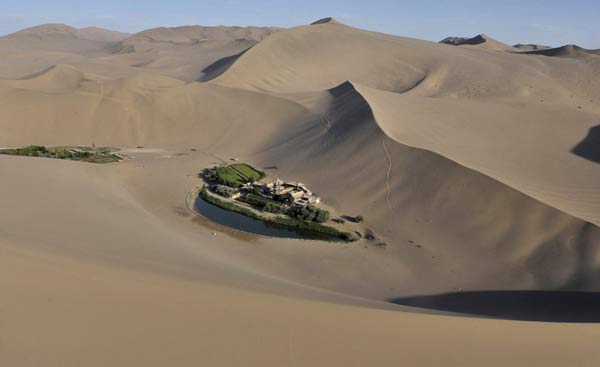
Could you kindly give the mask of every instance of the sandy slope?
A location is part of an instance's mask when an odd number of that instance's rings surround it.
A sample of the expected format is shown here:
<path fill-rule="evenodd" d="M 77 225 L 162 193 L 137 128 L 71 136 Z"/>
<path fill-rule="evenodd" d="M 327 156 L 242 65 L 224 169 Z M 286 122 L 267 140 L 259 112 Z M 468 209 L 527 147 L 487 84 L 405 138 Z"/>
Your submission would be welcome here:
<path fill-rule="evenodd" d="M 490 176 L 553 206 L 585 220 L 600 224 L 600 196 L 595 184 L 600 178 L 596 164 L 577 157 L 570 152 L 596 123 L 600 109 L 600 82 L 595 77 L 600 67 L 599 63 L 535 58 L 516 54 L 490 53 L 364 32 L 336 23 L 325 23 L 280 32 L 249 51 L 216 81 L 228 85 L 270 91 L 297 92 L 331 88 L 348 80 L 364 86 L 362 93 L 371 106 L 378 121 L 389 136 L 402 143 L 433 151 Z M 335 59 L 348 59 L 344 68 L 338 68 Z M 380 55 L 373 60 L 372 54 Z"/>
<path fill-rule="evenodd" d="M 572 154 L 571 150 L 587 133 L 597 114 L 581 112 L 577 110 L 551 107 L 541 108 L 532 117 L 531 106 L 513 107 L 504 103 L 476 101 L 460 101 L 408 96 L 380 91 L 359 85 L 358 90 L 368 100 L 381 127 L 391 137 L 405 144 L 433 151 L 452 159 L 468 167 L 497 179 L 539 200 L 589 222 L 600 224 L 600 192 L 595 183 L 600 181 L 600 171 L 595 163 Z M 528 127 L 523 127 L 525 121 Z"/>
<path fill-rule="evenodd" d="M 6 365 L 39 366 L 85 365 L 90 366 L 162 366 L 166 364 L 181 366 L 209 365 L 214 366 L 246 365 L 251 366 L 323 366 L 327 365 L 362 366 L 366 365 L 395 366 L 400 362 L 420 366 L 456 365 L 465 366 L 563 366 L 568 365 L 593 366 L 599 357 L 596 345 L 599 330 L 585 325 L 537 324 L 429 316 L 367 309 L 297 300 L 189 282 L 121 269 L 110 268 L 26 251 L 16 246 L 2 243 L 0 290 L 11 297 L 2 297 L 3 322 L 1 362 Z"/>
<path fill-rule="evenodd" d="M 586 122 L 594 113 L 573 109 L 571 99 L 558 98 L 569 91 L 550 87 L 567 78 L 552 67 L 572 68 L 584 71 L 591 65 L 579 62 L 469 50 L 361 31 L 336 23 L 326 23 L 278 32 L 247 52 L 213 83 L 186 83 L 159 75 L 139 74 L 112 81 L 101 81 L 70 66 L 58 66 L 24 80 L 6 81 L 0 84 L 1 145 L 66 144 L 167 147 L 187 151 L 192 148 L 223 157 L 250 157 L 265 166 L 279 165 L 281 176 L 305 180 L 341 212 L 361 213 L 371 218 L 369 228 L 390 245 L 389 269 L 360 270 L 369 275 L 358 285 L 356 277 L 316 282 L 316 286 L 379 299 L 393 298 L 406 294 L 452 291 L 459 289 L 538 289 L 557 288 L 597 290 L 598 275 L 598 229 L 580 219 L 597 220 L 597 165 L 567 152 L 587 133 Z M 328 41 L 342 52 L 355 42 L 365 49 L 390 50 L 379 58 L 384 61 L 394 53 L 405 66 L 385 78 L 367 69 L 352 76 L 369 85 L 345 83 L 328 91 L 310 92 L 344 79 L 356 70 L 352 63 L 327 75 L 328 63 L 312 61 L 308 47 L 329 53 Z M 536 73 L 538 92 L 521 93 L 518 104 L 511 92 L 527 89 L 523 80 L 502 78 L 509 68 L 524 69 L 515 73 L 524 77 L 545 62 L 551 62 L 545 74 Z M 489 71 L 493 62 L 500 66 L 488 73 L 497 86 L 482 78 L 487 87 L 470 87 L 475 74 L 465 81 L 457 77 L 467 56 L 472 70 Z M 248 87 L 247 80 L 279 91 L 297 88 L 295 93 L 267 94 L 235 88 L 237 84 Z M 581 75 L 564 88 L 582 85 L 578 93 L 595 92 L 593 79 L 586 86 Z M 550 107 L 534 104 L 535 94 L 553 90 L 546 98 L 557 101 Z M 409 64 L 420 59 L 430 63 L 417 66 L 428 71 L 425 75 Z M 302 52 L 292 59 L 285 51 L 290 48 Z M 274 66 L 266 62 L 279 55 L 289 66 L 279 59 Z M 257 68 L 254 74 L 239 74 L 250 67 Z M 405 49 L 417 47 L 421 53 L 407 53 Z M 382 92 L 380 85 L 397 88 Z M 286 70 L 294 70 L 298 75 L 286 75 Z M 269 73 L 258 73 L 266 65 Z M 264 54 L 265 60 L 253 61 Z"/>
<path fill-rule="evenodd" d="M 3 183 L 0 187 L 0 293 L 0 361 L 11 364 L 159 365 L 164 363 L 226 365 L 397 365 L 399 361 L 421 365 L 597 365 L 596 325 L 545 324 L 448 317 L 416 313 L 386 301 L 414 295 L 487 290 L 564 290 L 597 291 L 600 278 L 599 168 L 593 157 L 570 153 L 582 141 L 592 141 L 600 110 L 597 57 L 550 57 L 461 46 L 456 47 L 353 29 L 329 19 L 316 24 L 272 33 L 269 29 L 187 27 L 146 31 L 115 44 L 93 49 L 88 40 L 72 49 L 14 51 L 13 46 L 29 44 L 0 39 L 0 75 L 10 79 L 0 81 L 0 146 L 74 144 L 120 146 L 131 160 L 104 166 L 52 160 L 0 156 Z M 366 216 L 363 228 L 388 245 L 384 250 L 367 241 L 344 245 L 264 238 L 227 231 L 192 216 L 186 208 L 186 196 L 199 182 L 197 174 L 202 168 L 235 157 L 262 167 L 278 165 L 271 174 L 306 182 L 338 212 Z M 51 33 L 70 33 L 73 29 L 50 27 Z M 184 81 L 217 77 L 206 84 Z"/>
<path fill-rule="evenodd" d="M 235 134 L 240 124 L 257 127 L 246 137 L 246 148 L 259 145 L 252 144 L 252 140 L 269 139 L 268 130 L 275 129 L 278 122 L 296 118 L 305 112 L 304 108 L 284 99 L 225 87 L 190 84 L 163 76 L 148 74 L 136 74 L 123 79 L 101 82 L 90 79 L 78 70 L 69 66 L 57 66 L 31 79 L 15 81 L 0 82 L 2 113 L 2 135 L 0 142 L 2 146 L 25 144 L 36 142 L 52 145 L 74 143 L 88 145 L 93 141 L 101 145 L 124 146 L 150 145 L 158 146 L 203 145 L 208 144 L 218 146 L 224 139 Z M 253 108 L 258 104 L 265 107 L 261 109 Z M 33 100 L 36 108 L 30 108 Z M 62 134 L 54 134 L 57 128 Z M 261 130 L 260 126 L 266 127 L 267 131 Z"/>
<path fill-rule="evenodd" d="M 3 364 L 25 366 L 78 364 L 93 365 L 196 365 L 200 362 L 212 365 L 342 365 L 359 366 L 367 364 L 397 365 L 398 361 L 421 365 L 496 365 L 559 366 L 567 364 L 594 365 L 599 357 L 595 342 L 599 329 L 594 325 L 546 324 L 435 316 L 302 300 L 298 296 L 348 303 L 362 304 L 342 296 L 304 288 L 262 274 L 269 267 L 248 267 L 248 258 L 222 257 L 223 248 L 250 247 L 258 253 L 270 246 L 220 234 L 216 237 L 210 235 L 210 230 L 196 224 L 197 230 L 190 231 L 188 225 L 169 226 L 159 219 L 162 215 L 154 206 L 164 200 L 154 195 L 143 198 L 136 188 L 134 176 L 154 177 L 154 188 L 162 186 L 161 175 L 152 168 L 152 159 L 132 161 L 112 167 L 33 159 L 0 157 L 0 170 L 11 173 L 2 185 L 1 206 L 13 210 L 0 212 L 3 231 L 0 243 L 0 292 L 10 297 L 2 297 L 2 340 L 0 360 Z M 294 240 L 290 245 L 280 243 L 272 247 L 307 248 L 316 251 L 321 245 L 306 246 Z M 294 298 L 265 294 L 271 292 L 293 294 Z M 155 159 L 176 166 L 175 158 Z M 343 257 L 344 250 L 338 247 L 336 258 Z M 214 283 L 234 286 L 225 288 Z"/>

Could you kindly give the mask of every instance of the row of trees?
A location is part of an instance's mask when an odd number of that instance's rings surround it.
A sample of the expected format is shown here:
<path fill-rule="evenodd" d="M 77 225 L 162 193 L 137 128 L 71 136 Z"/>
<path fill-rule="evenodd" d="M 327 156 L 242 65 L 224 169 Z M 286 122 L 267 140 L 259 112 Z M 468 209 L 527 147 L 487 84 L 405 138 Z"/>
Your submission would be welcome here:
<path fill-rule="evenodd" d="M 96 161 L 96 158 L 109 159 L 113 161 L 119 160 L 117 156 L 111 153 L 110 148 L 98 148 L 100 149 L 86 147 L 80 148 L 61 147 L 49 148 L 38 145 L 31 145 L 26 147 L 11 149 L 1 150 L 0 154 L 16 155 L 21 156 L 44 157 L 49 158 L 64 159 L 77 160 Z"/>
<path fill-rule="evenodd" d="M 247 203 L 260 208 L 265 211 L 276 214 L 286 214 L 287 212 L 281 203 L 273 201 L 256 194 L 252 193 L 247 195 L 239 200 L 241 200 Z"/>
<path fill-rule="evenodd" d="M 276 214 L 286 214 L 291 217 L 305 221 L 311 222 L 323 223 L 328 221 L 330 217 L 330 213 L 326 210 L 318 208 L 312 205 L 301 207 L 297 206 L 293 206 L 288 209 L 284 208 L 285 196 L 282 195 L 277 201 L 270 200 L 259 195 L 253 194 L 248 194 L 241 200 L 247 203 L 260 208 L 265 211 Z"/>

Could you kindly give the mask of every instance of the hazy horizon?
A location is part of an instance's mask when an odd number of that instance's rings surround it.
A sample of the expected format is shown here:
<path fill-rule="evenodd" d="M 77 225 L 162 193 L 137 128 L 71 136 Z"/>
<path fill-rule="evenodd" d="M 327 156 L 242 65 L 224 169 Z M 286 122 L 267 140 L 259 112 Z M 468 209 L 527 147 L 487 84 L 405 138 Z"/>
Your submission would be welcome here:
<path fill-rule="evenodd" d="M 217 4 L 211 2 L 173 1 L 166 5 L 157 1 L 132 1 L 122 2 L 111 0 L 99 4 L 89 1 L 60 0 L 50 4 L 35 0 L 27 4 L 18 3 L 4 4 L 0 16 L 0 37 L 29 27 L 49 23 L 63 23 L 79 28 L 93 26 L 124 32 L 135 33 L 149 28 L 182 26 L 186 25 L 269 26 L 286 28 L 310 23 L 323 17 L 333 17 L 343 23 L 360 28 L 402 36 L 437 41 L 449 36 L 473 36 L 482 32 L 507 44 L 524 43 L 534 43 L 555 46 L 574 44 L 588 48 L 600 48 L 600 27 L 593 17 L 600 12 L 600 3 L 584 0 L 566 3 L 558 1 L 495 1 L 484 4 L 469 0 L 433 2 L 429 1 L 421 2 L 395 1 L 383 0 L 367 4 L 347 4 L 339 0 L 320 2 L 314 0 L 304 1 L 290 1 L 283 5 L 271 0 L 254 0 L 245 2 L 230 0 Z"/>

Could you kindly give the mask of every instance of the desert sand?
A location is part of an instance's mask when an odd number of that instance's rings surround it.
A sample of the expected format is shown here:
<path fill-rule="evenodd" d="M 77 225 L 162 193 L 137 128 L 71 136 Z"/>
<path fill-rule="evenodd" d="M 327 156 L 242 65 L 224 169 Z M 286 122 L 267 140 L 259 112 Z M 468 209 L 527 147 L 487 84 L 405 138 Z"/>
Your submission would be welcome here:
<path fill-rule="evenodd" d="M 62 25 L 44 25 L 0 38 L 0 148 L 27 145 L 91 145 L 119 147 L 127 160 L 107 165 L 0 155 L 0 364 L 20 366 L 109 365 L 122 366 L 176 365 L 417 366 L 597 366 L 600 315 L 594 310 L 600 277 L 600 157 L 594 147 L 600 122 L 600 58 L 595 51 L 571 47 L 532 51 L 511 47 L 482 34 L 473 42 L 436 43 L 364 31 L 328 19 L 289 29 L 198 26 L 154 29 L 131 35 L 99 29 L 77 29 Z M 365 239 L 349 245 L 262 237 L 230 230 L 201 219 L 189 210 L 190 194 L 200 183 L 199 170 L 234 157 L 259 167 L 277 166 L 276 175 L 304 181 L 338 212 L 365 215 L 363 228 L 388 245 L 384 249 Z M 419 296 L 433 297 L 425 308 L 414 307 Z M 501 313 L 491 313 L 480 304 L 496 303 Z M 524 294 L 535 307 L 513 301 Z M 444 300 L 459 298 L 449 307 Z"/>

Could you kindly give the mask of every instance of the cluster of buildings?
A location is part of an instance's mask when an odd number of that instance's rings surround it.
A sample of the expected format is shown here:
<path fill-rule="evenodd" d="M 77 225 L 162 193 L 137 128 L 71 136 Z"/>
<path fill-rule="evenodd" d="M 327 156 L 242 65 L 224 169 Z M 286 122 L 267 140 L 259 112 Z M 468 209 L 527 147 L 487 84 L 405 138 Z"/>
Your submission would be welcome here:
<path fill-rule="evenodd" d="M 250 190 L 258 193 L 266 198 L 271 199 L 274 197 L 288 195 L 293 199 L 292 205 L 297 206 L 301 206 L 316 205 L 320 203 L 320 198 L 307 188 L 305 184 L 298 182 L 284 182 L 278 178 L 270 183 L 262 183 L 258 182 L 248 183 L 242 189 Z"/>

